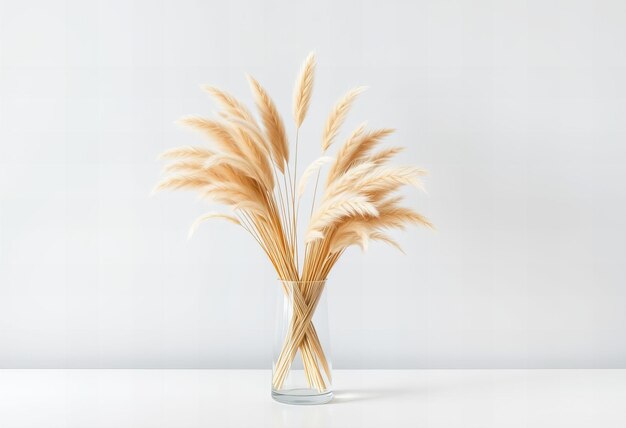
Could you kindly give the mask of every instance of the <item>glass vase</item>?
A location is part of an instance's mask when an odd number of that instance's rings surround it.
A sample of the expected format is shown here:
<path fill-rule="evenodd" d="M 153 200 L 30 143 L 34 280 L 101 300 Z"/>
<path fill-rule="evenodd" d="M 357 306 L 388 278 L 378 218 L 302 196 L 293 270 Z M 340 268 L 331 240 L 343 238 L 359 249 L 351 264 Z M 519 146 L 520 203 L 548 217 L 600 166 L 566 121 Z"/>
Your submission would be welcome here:
<path fill-rule="evenodd" d="M 277 401 L 288 404 L 324 404 L 333 398 L 332 386 L 332 370 L 329 338 L 327 302 L 325 289 L 326 281 L 280 281 L 280 291 L 276 314 L 275 340 L 273 354 L 272 387 L 272 397 Z"/>

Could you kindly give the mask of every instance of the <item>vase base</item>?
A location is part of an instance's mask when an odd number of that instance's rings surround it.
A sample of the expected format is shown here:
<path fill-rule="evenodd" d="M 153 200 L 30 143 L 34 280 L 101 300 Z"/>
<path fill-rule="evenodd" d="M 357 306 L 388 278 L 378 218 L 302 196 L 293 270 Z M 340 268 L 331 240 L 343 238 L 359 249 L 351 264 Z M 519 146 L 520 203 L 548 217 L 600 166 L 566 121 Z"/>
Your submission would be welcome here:
<path fill-rule="evenodd" d="M 291 389 L 278 391 L 272 390 L 272 398 L 276 401 L 286 404 L 297 405 L 314 405 L 327 403 L 333 399 L 333 392 L 329 391 L 321 393 L 315 389 L 303 388 L 299 388 L 297 389 Z"/>

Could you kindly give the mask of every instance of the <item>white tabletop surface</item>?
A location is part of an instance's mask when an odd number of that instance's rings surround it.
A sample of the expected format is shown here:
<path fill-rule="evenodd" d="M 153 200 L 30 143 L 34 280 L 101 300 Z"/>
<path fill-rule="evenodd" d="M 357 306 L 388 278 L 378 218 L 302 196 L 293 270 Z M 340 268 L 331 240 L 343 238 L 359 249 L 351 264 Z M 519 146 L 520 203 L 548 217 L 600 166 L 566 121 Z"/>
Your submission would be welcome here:
<path fill-rule="evenodd" d="M 117 428 L 130 427 L 317 427 L 551 427 L 626 427 L 626 370 L 339 370 L 335 372 L 336 397 L 331 403 L 319 406 L 290 406 L 271 401 L 269 387 L 270 371 L 258 370 L 0 370 L 0 428 L 32 427 L 43 428 L 68 427 L 86 428 L 109 427 Z"/>

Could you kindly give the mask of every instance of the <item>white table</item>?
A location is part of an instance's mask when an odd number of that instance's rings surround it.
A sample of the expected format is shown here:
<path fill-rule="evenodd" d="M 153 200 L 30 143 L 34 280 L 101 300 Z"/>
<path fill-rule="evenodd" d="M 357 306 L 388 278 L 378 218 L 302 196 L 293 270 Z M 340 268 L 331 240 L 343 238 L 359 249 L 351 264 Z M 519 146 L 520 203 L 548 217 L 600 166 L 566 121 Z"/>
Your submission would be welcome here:
<path fill-rule="evenodd" d="M 0 370 L 0 428 L 32 427 L 43 428 L 70 427 L 83 428 L 164 427 L 173 428 L 196 427 L 210 428 L 215 427 L 448 427 L 568 427 L 626 427 L 626 370 L 335 370 L 336 397 L 330 404 L 319 406 L 289 406 L 272 401 L 269 394 L 269 372 L 261 370 Z"/>

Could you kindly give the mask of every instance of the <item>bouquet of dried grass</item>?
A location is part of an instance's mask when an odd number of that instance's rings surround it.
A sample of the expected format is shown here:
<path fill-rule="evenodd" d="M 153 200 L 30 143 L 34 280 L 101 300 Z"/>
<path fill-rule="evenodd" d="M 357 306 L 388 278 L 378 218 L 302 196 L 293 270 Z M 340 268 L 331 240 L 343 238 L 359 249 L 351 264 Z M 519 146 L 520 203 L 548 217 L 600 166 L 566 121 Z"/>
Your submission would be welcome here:
<path fill-rule="evenodd" d="M 212 146 L 188 146 L 171 149 L 161 155 L 161 159 L 170 161 L 156 189 L 191 189 L 199 192 L 202 197 L 230 208 L 228 213 L 210 212 L 198 218 L 191 227 L 190 236 L 203 221 L 215 218 L 223 219 L 242 227 L 256 240 L 272 263 L 281 280 L 285 282 L 301 282 L 302 286 L 296 289 L 294 318 L 284 343 L 273 377 L 273 387 L 279 390 L 297 353 L 300 349 L 307 381 L 322 392 L 331 372 L 311 320 L 322 288 L 306 286 L 313 281 L 325 281 L 334 265 L 349 246 L 356 245 L 365 249 L 370 241 L 381 241 L 400 249 L 399 245 L 385 233 L 390 229 L 401 229 L 410 223 L 433 227 L 421 214 L 401 205 L 403 198 L 396 193 L 404 184 L 421 188 L 420 177 L 426 174 L 424 170 L 407 166 L 389 166 L 388 161 L 402 149 L 391 147 L 375 150 L 382 140 L 394 131 L 388 128 L 369 130 L 363 124 L 350 135 L 334 156 L 327 153 L 335 141 L 351 107 L 363 88 L 353 89 L 337 102 L 326 121 L 321 142 L 321 157 L 311 163 L 296 181 L 299 131 L 309 107 L 314 81 L 315 57 L 312 53 L 305 61 L 294 89 L 293 116 L 296 129 L 294 154 L 290 157 L 290 149 L 283 121 L 274 103 L 260 83 L 252 77 L 248 78 L 261 122 L 238 100 L 226 92 L 211 86 L 203 87 L 221 108 L 218 119 L 195 116 L 183 117 L 181 124 L 199 131 L 209 137 Z M 300 210 L 300 200 L 311 177 L 315 177 L 313 204 L 304 214 L 310 217 L 303 245 L 303 254 L 299 255 L 297 227 Z M 321 167 L 328 165 L 326 184 L 316 205 Z"/>

